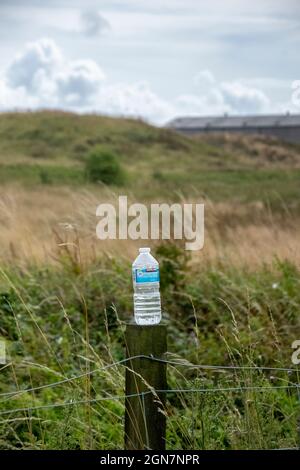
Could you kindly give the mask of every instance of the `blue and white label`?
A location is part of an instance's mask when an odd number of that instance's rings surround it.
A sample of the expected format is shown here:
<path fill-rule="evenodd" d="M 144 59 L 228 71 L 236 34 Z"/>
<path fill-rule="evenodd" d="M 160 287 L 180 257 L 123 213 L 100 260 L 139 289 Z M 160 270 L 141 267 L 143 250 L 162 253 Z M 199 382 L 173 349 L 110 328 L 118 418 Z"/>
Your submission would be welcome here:
<path fill-rule="evenodd" d="M 159 268 L 157 267 L 148 267 L 143 268 L 138 268 L 134 269 L 134 278 L 136 283 L 145 283 L 158 282 L 160 281 Z"/>

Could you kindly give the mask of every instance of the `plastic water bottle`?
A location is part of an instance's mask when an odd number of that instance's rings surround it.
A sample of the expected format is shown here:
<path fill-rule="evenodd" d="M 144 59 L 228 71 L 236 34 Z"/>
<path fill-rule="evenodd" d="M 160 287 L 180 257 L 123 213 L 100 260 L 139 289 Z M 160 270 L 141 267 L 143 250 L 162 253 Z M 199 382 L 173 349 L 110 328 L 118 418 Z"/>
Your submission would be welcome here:
<path fill-rule="evenodd" d="M 159 270 L 159 264 L 150 253 L 150 248 L 140 248 L 138 257 L 135 260 L 132 266 L 133 283 L 134 293 L 134 314 L 135 322 L 139 325 L 149 325 L 158 324 L 161 319 L 161 304 L 159 286 L 160 279 Z"/>

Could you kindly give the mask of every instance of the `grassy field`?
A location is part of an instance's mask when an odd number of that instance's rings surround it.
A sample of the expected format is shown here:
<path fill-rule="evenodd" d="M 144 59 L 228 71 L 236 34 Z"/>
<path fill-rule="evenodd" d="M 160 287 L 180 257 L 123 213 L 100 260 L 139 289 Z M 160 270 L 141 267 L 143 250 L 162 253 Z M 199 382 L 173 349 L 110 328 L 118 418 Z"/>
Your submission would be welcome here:
<path fill-rule="evenodd" d="M 119 194 L 128 195 L 129 202 L 205 202 L 205 244 L 203 250 L 189 255 L 180 242 L 149 242 L 161 266 L 163 315 L 168 324 L 168 358 L 184 364 L 168 367 L 168 385 L 170 389 L 205 389 L 197 393 L 168 393 L 167 409 L 167 449 L 261 449 L 294 448 L 298 446 L 297 426 L 300 410 L 296 386 L 299 382 L 299 371 L 281 370 L 297 368 L 291 362 L 293 340 L 300 339 L 300 255 L 299 244 L 300 222 L 300 147 L 257 136 L 248 137 L 223 135 L 189 138 L 138 121 L 52 112 L 0 114 L 0 338 L 6 343 L 7 363 L 0 366 L 0 449 L 122 449 L 124 400 L 114 398 L 124 395 L 124 366 L 104 367 L 124 358 L 124 323 L 132 314 L 131 263 L 143 241 L 98 241 L 95 236 L 95 209 L 100 202 L 116 202 Z M 123 186 L 107 186 L 87 181 L 85 164 L 89 151 L 96 146 L 116 154 L 126 175 Z M 192 364 L 229 365 L 237 369 L 217 370 L 195 369 Z M 275 370 L 262 370 L 263 365 Z"/>
<path fill-rule="evenodd" d="M 95 147 L 115 152 L 127 175 L 125 190 L 131 189 L 135 197 L 146 199 L 174 197 L 176 192 L 185 197 L 197 196 L 201 195 L 215 201 L 234 200 L 245 202 L 257 200 L 272 203 L 276 209 L 279 197 L 288 205 L 298 205 L 300 181 L 300 146 L 289 144 L 283 144 L 274 139 L 262 137 L 218 135 L 212 136 L 189 138 L 174 133 L 167 129 L 153 127 L 139 121 L 107 118 L 93 115 L 80 116 L 66 113 L 49 112 L 10 114 L 0 115 L 0 181 L 3 185 L 13 182 L 19 182 L 26 186 L 52 185 L 77 187 L 78 185 L 89 187 L 85 172 L 85 161 L 90 150 Z"/>

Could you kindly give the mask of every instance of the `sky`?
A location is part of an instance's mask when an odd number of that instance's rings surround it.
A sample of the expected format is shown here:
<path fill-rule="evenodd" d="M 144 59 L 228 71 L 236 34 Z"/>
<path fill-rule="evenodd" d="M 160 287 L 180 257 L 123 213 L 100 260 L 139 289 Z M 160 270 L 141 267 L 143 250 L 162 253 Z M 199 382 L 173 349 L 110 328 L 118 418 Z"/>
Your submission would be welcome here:
<path fill-rule="evenodd" d="M 299 55 L 300 49 L 300 0 L 294 0 L 111 0 L 0 0 L 0 110 L 33 109 L 46 108 L 72 110 L 80 113 L 95 112 L 102 114 L 137 117 L 160 125 L 177 116 L 272 113 L 300 112 L 299 106 L 292 101 L 292 83 L 300 79 Z"/>

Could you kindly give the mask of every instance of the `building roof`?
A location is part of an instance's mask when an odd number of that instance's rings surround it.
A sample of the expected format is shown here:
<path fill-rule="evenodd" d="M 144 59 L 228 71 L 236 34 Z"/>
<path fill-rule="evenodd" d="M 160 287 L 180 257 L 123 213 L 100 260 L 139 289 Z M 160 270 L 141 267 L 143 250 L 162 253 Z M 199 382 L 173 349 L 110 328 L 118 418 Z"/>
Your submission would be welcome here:
<path fill-rule="evenodd" d="M 251 128 L 255 128 L 259 127 L 263 128 L 268 127 L 300 127 L 300 115 L 292 114 L 275 115 L 270 115 L 232 116 L 226 115 L 220 116 L 198 117 L 180 117 L 168 122 L 167 127 L 177 129 L 203 129 L 208 128 L 217 129 L 230 129 L 246 127 Z"/>

